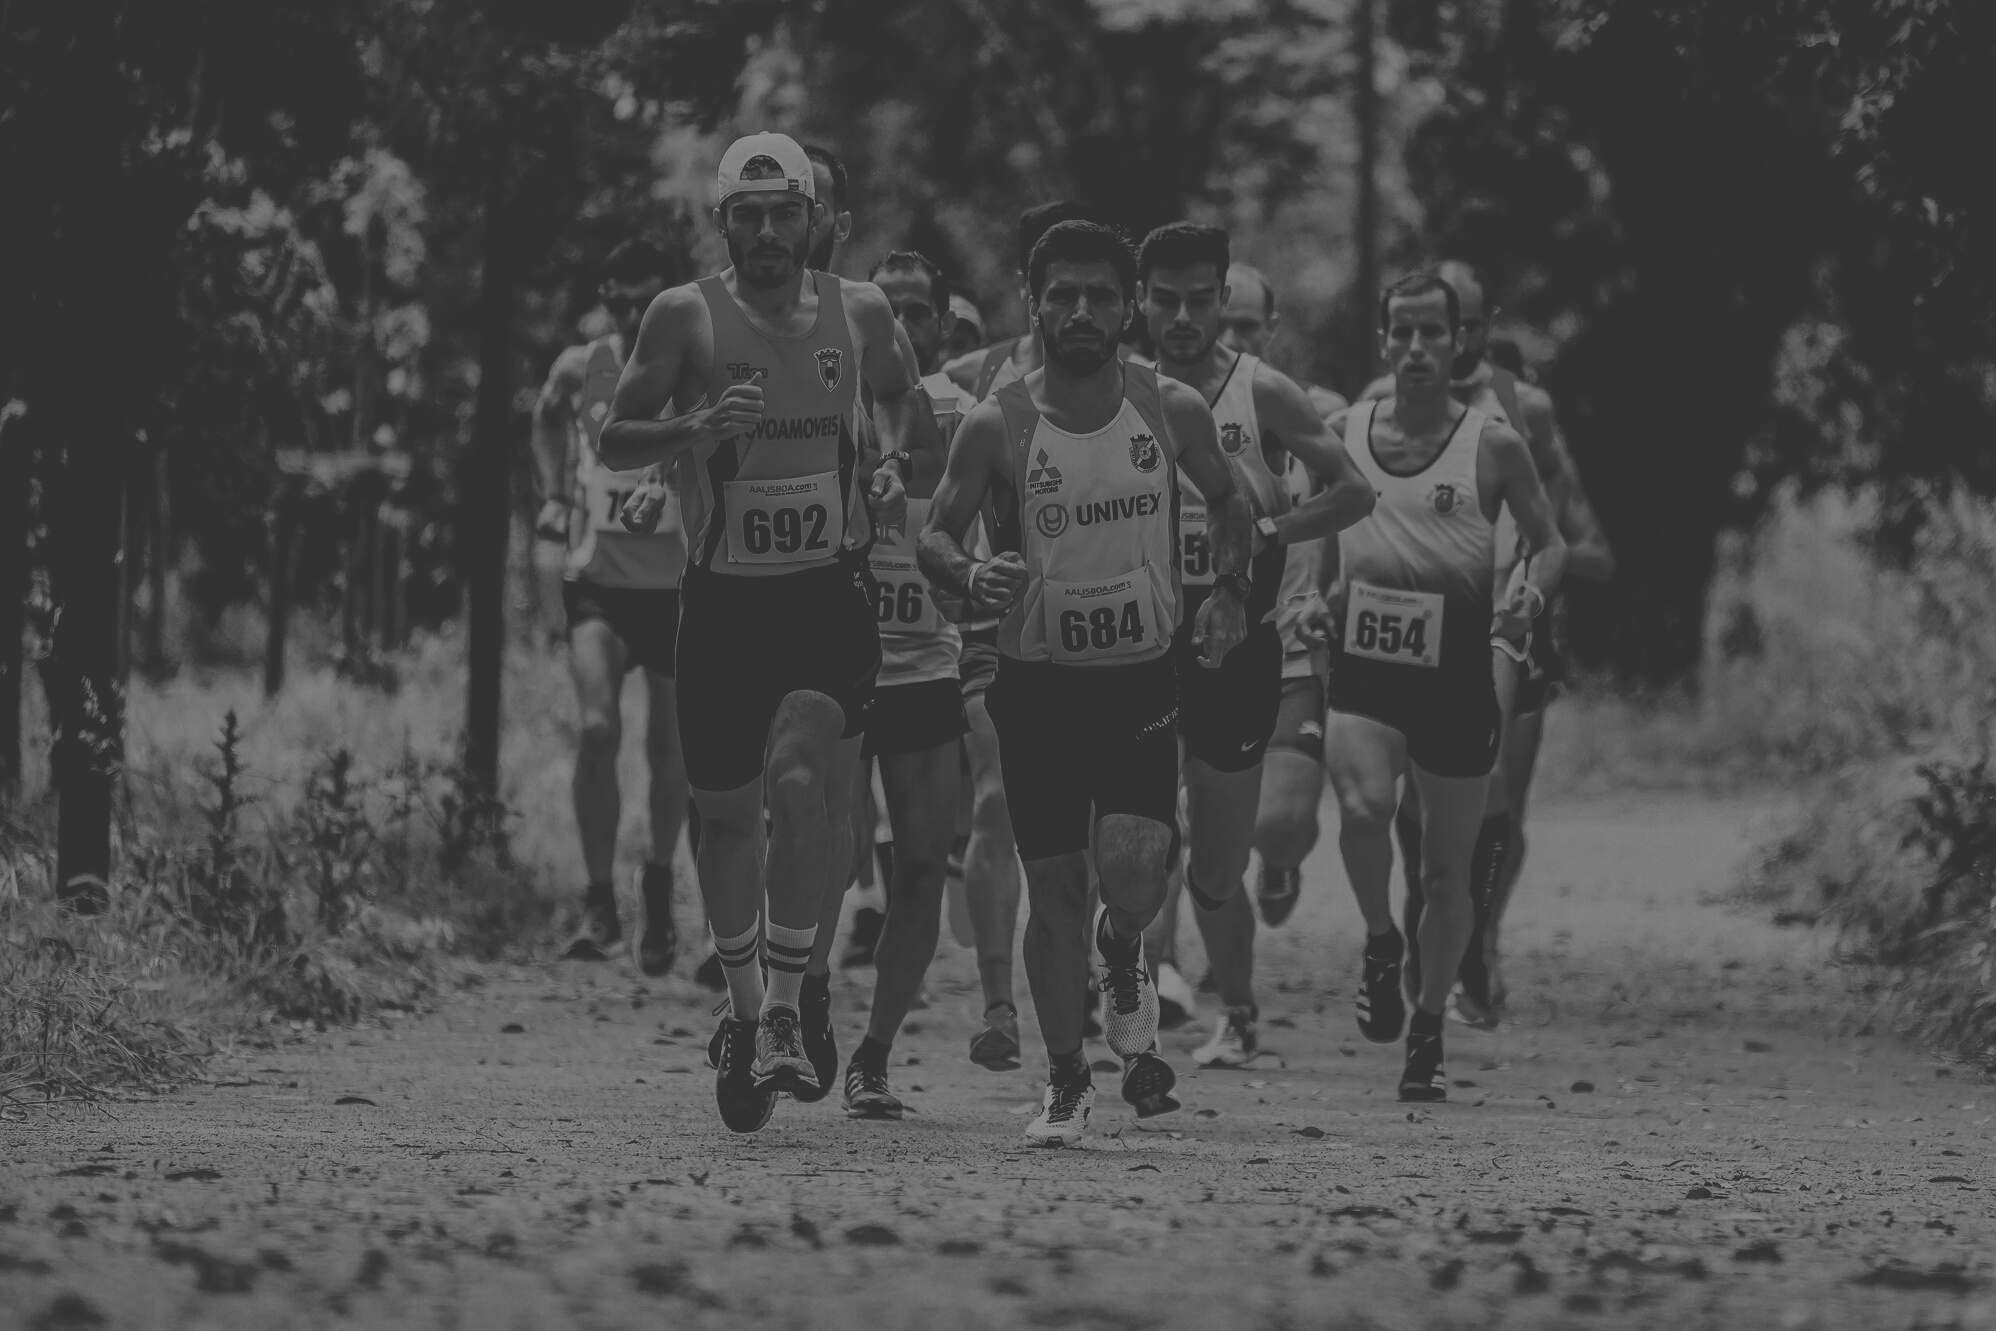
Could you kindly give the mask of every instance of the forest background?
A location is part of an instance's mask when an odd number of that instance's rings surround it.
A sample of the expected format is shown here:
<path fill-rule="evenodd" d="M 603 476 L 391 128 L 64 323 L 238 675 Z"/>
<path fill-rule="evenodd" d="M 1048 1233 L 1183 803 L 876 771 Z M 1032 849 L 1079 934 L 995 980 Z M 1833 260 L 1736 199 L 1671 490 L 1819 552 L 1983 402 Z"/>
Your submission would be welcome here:
<path fill-rule="evenodd" d="M 1019 208 L 1053 196 L 1080 197 L 1135 235 L 1181 216 L 1221 222 L 1281 292 L 1283 368 L 1349 393 L 1373 372 L 1370 307 L 1382 275 L 1457 256 L 1490 272 L 1510 335 L 1547 387 L 1620 562 L 1612 585 L 1573 589 L 1567 631 L 1586 676 L 1574 763 L 1622 773 L 1643 753 L 1688 779 L 1821 777 L 1812 836 L 1777 850 L 1755 883 L 1786 911 L 1859 927 L 1866 955 L 1905 964 L 1940 945 L 1978 976 L 1989 1030 L 1996 794 L 1986 763 L 1992 625 L 1990 492 L 1996 491 L 1996 175 L 1976 168 L 1966 142 L 1996 119 L 1996 12 L 1971 0 L 1120 0 L 284 0 L 28 1 L 0 14 L 0 159 L 10 163 L 9 254 L 0 295 L 0 784 L 9 794 L 10 901 L 113 909 L 163 870 L 139 853 L 185 842 L 172 913 L 251 949 L 348 935 L 384 886 L 334 864 L 426 810 L 440 867 L 511 872 L 506 830 L 552 754 L 503 736 L 559 710 L 532 547 L 528 409 L 552 356 L 594 325 L 598 260 L 618 238 L 643 233 L 684 246 L 690 276 L 725 262 L 706 215 L 712 164 L 733 133 L 768 127 L 832 147 L 851 165 L 856 228 L 837 265 L 854 278 L 891 247 L 923 249 L 981 302 L 997 333 L 1022 326 L 1008 236 Z M 336 687 L 346 730 L 237 730 L 197 785 L 189 767 L 222 712 Z M 269 857 L 250 866 L 241 845 L 243 745 L 262 743 Z M 361 782 L 350 732 L 378 713 L 405 723 Z M 1887 815 L 1829 864 L 1822 831 L 1875 806 Z M 316 907 L 271 913 L 314 863 Z"/>

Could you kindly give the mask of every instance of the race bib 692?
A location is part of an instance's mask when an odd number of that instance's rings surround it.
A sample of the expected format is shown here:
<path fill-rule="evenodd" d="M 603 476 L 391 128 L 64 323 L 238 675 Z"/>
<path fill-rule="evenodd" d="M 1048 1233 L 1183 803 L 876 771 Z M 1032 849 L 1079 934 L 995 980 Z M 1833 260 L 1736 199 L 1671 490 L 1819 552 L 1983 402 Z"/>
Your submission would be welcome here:
<path fill-rule="evenodd" d="M 725 486 L 728 551 L 732 563 L 769 564 L 815 561 L 832 556 L 844 540 L 844 510 L 837 471 L 803 477 L 731 481 Z"/>

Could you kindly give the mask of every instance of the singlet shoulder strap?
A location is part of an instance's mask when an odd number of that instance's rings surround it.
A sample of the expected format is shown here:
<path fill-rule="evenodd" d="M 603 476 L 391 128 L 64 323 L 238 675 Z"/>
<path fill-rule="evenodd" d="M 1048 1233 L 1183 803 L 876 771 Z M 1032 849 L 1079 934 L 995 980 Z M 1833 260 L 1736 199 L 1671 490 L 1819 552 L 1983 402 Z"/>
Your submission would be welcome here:
<path fill-rule="evenodd" d="M 1517 377 L 1504 367 L 1493 365 L 1490 383 L 1494 393 L 1516 432 L 1529 439 L 1530 425 L 1523 412 L 1517 390 Z"/>
<path fill-rule="evenodd" d="M 991 386 L 997 375 L 1013 355 L 1022 338 L 1015 337 L 988 348 L 975 382 L 974 395 L 977 400 L 981 401 L 990 394 Z"/>
<path fill-rule="evenodd" d="M 1009 446 L 1015 456 L 1021 455 L 1031 439 L 1041 416 L 1040 410 L 1034 403 L 1022 380 L 1015 380 L 1001 388 L 995 396 L 1004 418 Z"/>

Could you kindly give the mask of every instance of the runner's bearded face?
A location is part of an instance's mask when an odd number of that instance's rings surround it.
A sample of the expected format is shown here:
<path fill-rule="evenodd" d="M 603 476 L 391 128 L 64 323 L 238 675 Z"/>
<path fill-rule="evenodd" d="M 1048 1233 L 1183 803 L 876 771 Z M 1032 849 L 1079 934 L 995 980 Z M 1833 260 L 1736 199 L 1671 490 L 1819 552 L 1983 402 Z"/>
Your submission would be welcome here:
<path fill-rule="evenodd" d="M 1142 310 L 1150 337 L 1161 358 L 1179 365 L 1194 365 L 1206 358 L 1221 334 L 1221 315 L 1227 293 L 1221 276 L 1211 263 L 1202 263 L 1183 269 L 1153 269 L 1142 288 Z"/>
<path fill-rule="evenodd" d="M 606 281 L 601 288 L 601 301 L 613 320 L 627 353 L 632 346 L 644 314 L 653 300 L 664 290 L 663 278 L 653 278 L 637 283 Z"/>
<path fill-rule="evenodd" d="M 1382 336 L 1384 359 L 1397 382 L 1407 386 L 1441 384 L 1445 386 L 1452 366 L 1462 350 L 1463 334 L 1460 326 L 1451 326 L 1445 293 L 1433 291 L 1395 299 L 1389 305 L 1387 324 Z"/>
<path fill-rule="evenodd" d="M 1094 374 L 1116 357 L 1119 334 L 1134 312 L 1110 263 L 1078 263 L 1057 261 L 1050 264 L 1032 310 L 1046 359 L 1077 379 Z"/>
<path fill-rule="evenodd" d="M 931 280 L 926 272 L 919 269 L 896 269 L 878 271 L 873 280 L 886 296 L 895 315 L 902 325 L 916 354 L 919 366 L 924 374 L 933 373 L 939 358 L 937 354 L 944 342 L 943 313 L 938 311 L 934 300 Z"/>
<path fill-rule="evenodd" d="M 806 266 L 811 241 L 813 202 L 793 193 L 753 192 L 737 195 L 726 203 L 723 215 L 726 242 L 731 262 L 740 278 L 751 286 L 767 289 L 779 288 L 794 279 Z"/>

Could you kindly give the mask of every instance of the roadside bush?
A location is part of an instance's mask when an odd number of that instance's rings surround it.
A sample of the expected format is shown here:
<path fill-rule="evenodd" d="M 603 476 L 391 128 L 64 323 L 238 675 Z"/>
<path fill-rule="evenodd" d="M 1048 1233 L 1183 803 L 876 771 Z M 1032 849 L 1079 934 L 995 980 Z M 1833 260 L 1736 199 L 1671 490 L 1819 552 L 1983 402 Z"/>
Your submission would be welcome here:
<path fill-rule="evenodd" d="M 1788 833 L 1763 851 L 1748 872 L 1745 893 L 1781 917 L 1834 928 L 1848 959 L 1885 968 L 1906 1025 L 1920 1034 L 1967 1057 L 1996 1064 L 1996 749 L 1991 689 L 1996 667 L 1996 513 L 1959 499 L 1940 508 L 1909 569 L 1867 571 L 1865 595 L 1824 600 L 1815 619 L 1834 646 L 1807 666 L 1800 690 L 1822 717 L 1775 722 L 1776 730 L 1821 764 L 1840 754 L 1849 759 L 1815 791 Z M 1783 632 L 1799 639 L 1805 601 L 1761 576 L 1754 604 L 1787 603 L 1797 614 Z M 1774 708 L 1780 675 L 1750 685 Z M 1846 641 L 1841 625 L 1864 622 L 1877 637 Z"/>

